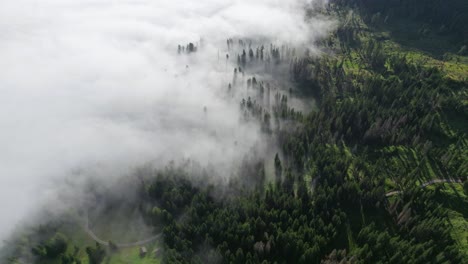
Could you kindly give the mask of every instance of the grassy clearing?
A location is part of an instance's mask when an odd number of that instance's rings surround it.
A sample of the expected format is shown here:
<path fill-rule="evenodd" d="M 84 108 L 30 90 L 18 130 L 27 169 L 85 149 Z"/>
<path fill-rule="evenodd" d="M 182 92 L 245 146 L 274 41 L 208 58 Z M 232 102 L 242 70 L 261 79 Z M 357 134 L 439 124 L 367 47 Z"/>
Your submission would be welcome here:
<path fill-rule="evenodd" d="M 156 241 L 145 246 L 147 250 L 147 256 L 143 258 L 140 257 L 140 247 L 136 247 L 121 249 L 116 252 L 108 252 L 108 253 L 103 263 L 108 264 L 157 264 L 161 263 L 161 257 L 156 258 L 152 252 L 160 246 Z M 86 247 L 95 246 L 95 241 L 89 237 L 79 224 L 69 224 L 63 226 L 59 231 L 67 236 L 69 244 L 67 252 L 78 257 L 81 261 L 82 264 L 87 264 L 89 263 L 86 251 Z M 107 228 L 103 229 L 97 229 L 94 231 L 105 235 L 106 238 L 112 234 L 117 234 L 112 229 Z M 109 221 L 110 226 L 122 225 L 114 221 Z M 51 264 L 60 263 L 60 260 L 56 260 L 59 262 L 50 261 L 50 260 L 43 264 Z M 123 225 L 122 228 L 126 228 Z"/>
<path fill-rule="evenodd" d="M 148 251 L 146 257 L 140 257 L 139 247 L 136 247 L 127 249 L 123 249 L 118 252 L 111 255 L 107 257 L 104 263 L 115 264 L 125 264 L 129 263 L 136 264 L 157 264 L 161 263 L 160 257 L 156 258 L 152 254 L 153 250 L 154 250 L 159 246 L 156 244 L 151 244 L 146 247 Z"/>
<path fill-rule="evenodd" d="M 451 38 L 442 34 L 437 34 L 436 30 L 427 28 L 421 31 L 422 24 L 409 20 L 402 20 L 400 19 L 393 23 L 382 24 L 374 29 L 374 34 L 378 37 L 385 40 L 383 43 L 385 48 L 390 54 L 405 55 L 411 61 L 419 65 L 427 67 L 435 67 L 440 69 L 445 73 L 448 78 L 459 81 L 468 80 L 468 56 L 463 56 L 457 53 L 462 47 L 458 44 L 454 44 Z"/>
<path fill-rule="evenodd" d="M 400 19 L 384 21 L 372 26 L 367 25 L 357 13 L 351 12 L 346 15 L 341 13 L 340 16 L 346 18 L 341 22 L 358 30 L 358 38 L 360 43 L 365 43 L 371 39 L 380 40 L 387 55 L 405 55 L 407 59 L 418 65 L 425 67 L 434 67 L 438 68 L 444 72 L 447 78 L 457 81 L 468 80 L 468 55 L 459 53 L 463 45 L 453 41 L 452 37 L 445 35 L 437 29 L 431 28 L 416 21 L 408 19 Z M 349 74 L 359 76 L 372 73 L 366 70 L 366 63 L 364 63 L 355 48 L 349 54 L 344 62 L 345 71 Z"/>

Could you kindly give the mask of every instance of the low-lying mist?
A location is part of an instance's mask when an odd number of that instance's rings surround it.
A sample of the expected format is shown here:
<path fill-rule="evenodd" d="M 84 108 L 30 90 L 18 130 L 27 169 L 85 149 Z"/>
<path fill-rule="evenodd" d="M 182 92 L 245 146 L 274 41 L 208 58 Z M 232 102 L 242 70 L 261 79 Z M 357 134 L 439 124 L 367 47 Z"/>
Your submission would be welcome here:
<path fill-rule="evenodd" d="M 205 0 L 193 1 L 171 0 L 2 0 L 0 4 L 0 195 L 0 240 L 4 239 L 25 216 L 46 204 L 49 210 L 60 204 L 60 193 L 80 192 L 80 177 L 95 177 L 101 182 L 114 180 L 142 164 L 162 165 L 172 160 L 189 159 L 217 168 L 223 177 L 229 177 L 231 168 L 256 146 L 264 145 L 259 125 L 254 122 L 243 122 L 239 106 L 243 94 L 226 96 L 227 86 L 231 82 L 237 54 L 228 51 L 227 37 L 256 39 L 271 43 L 284 44 L 314 51 L 314 42 L 328 33 L 332 22 L 323 16 L 305 18 L 305 10 L 326 2 L 299 0 L 290 1 L 268 0 Z M 189 43 L 196 45 L 198 52 L 190 54 L 178 54 L 177 46 Z"/>

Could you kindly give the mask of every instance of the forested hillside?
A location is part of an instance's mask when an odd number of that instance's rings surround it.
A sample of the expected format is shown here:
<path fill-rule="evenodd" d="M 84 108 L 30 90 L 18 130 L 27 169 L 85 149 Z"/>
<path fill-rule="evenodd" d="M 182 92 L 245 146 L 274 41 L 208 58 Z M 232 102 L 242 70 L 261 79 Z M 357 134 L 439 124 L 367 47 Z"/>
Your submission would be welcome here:
<path fill-rule="evenodd" d="M 213 181 L 213 173 L 191 161 L 177 161 L 159 169 L 142 169 L 134 174 L 140 185 L 139 196 L 133 207 L 143 214 L 144 222 L 154 230 L 139 237 L 161 236 L 145 245 L 149 252 L 142 255 L 140 246 L 124 248 L 107 238 L 107 245 L 96 244 L 76 221 L 59 219 L 10 241 L 3 250 L 6 263 L 156 263 L 468 263 L 468 29 L 468 1 L 406 0 L 400 1 L 332 0 L 319 12 L 337 18 L 336 29 L 325 39 L 320 41 L 320 55 L 310 54 L 303 56 L 292 47 L 228 38 L 226 44 L 237 65 L 223 91 L 228 95 L 246 88 L 246 97 L 238 103 L 245 119 L 259 123 L 264 136 L 279 146 L 277 150 L 264 157 L 256 152 L 254 146 L 237 173 L 223 184 Z M 259 69 L 287 79 L 291 87 L 277 87 L 257 74 Z M 198 50 L 191 42 L 173 49 L 182 56 L 190 56 Z M 293 98 L 317 101 L 316 106 L 301 110 L 291 102 Z M 89 217 L 84 211 L 69 213 Z"/>

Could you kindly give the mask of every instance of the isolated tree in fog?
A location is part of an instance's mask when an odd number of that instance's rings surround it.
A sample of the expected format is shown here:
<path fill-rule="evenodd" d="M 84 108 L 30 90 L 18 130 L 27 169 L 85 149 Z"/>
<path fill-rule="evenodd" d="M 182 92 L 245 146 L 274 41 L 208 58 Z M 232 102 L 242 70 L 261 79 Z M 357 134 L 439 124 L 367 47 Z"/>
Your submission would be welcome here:
<path fill-rule="evenodd" d="M 243 67 L 245 68 L 247 60 L 247 55 L 245 50 L 244 48 L 241 58 L 241 62 Z"/>
<path fill-rule="evenodd" d="M 188 51 L 190 52 L 194 52 L 195 48 L 194 49 L 194 44 L 193 43 L 189 43 L 188 47 Z"/>
<path fill-rule="evenodd" d="M 281 161 L 279 157 L 278 152 L 275 156 L 274 165 L 275 163 L 275 169 L 276 183 L 279 185 L 281 183 L 282 171 L 282 166 Z"/>

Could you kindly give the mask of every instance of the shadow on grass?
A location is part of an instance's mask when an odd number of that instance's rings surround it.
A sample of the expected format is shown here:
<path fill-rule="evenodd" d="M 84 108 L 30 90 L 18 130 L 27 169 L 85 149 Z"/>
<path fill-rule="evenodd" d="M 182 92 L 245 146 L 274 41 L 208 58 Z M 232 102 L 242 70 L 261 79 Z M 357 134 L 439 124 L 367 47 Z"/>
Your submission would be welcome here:
<path fill-rule="evenodd" d="M 465 218 L 468 218 L 468 201 L 467 197 L 462 194 L 462 191 L 460 186 L 457 187 L 453 185 L 444 184 L 444 185 L 440 187 L 440 191 L 436 191 L 435 197 L 437 201 L 445 207 L 445 208 L 450 209 L 459 213 Z"/>
<path fill-rule="evenodd" d="M 463 41 L 457 35 L 440 33 L 438 29 L 425 24 L 408 19 L 398 19 L 389 20 L 386 24 L 383 23 L 375 28 L 379 31 L 387 32 L 390 39 L 404 48 L 411 50 L 418 50 L 436 59 L 441 60 L 444 58 L 444 54 L 448 52 L 456 54 L 460 50 L 463 45 Z"/>

